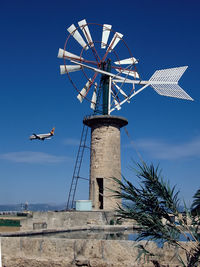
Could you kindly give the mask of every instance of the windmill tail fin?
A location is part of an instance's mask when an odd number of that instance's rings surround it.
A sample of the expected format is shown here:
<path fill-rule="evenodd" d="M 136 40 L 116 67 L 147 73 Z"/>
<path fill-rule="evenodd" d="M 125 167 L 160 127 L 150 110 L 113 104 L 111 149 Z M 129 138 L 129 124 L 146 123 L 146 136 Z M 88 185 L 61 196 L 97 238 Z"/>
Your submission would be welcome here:
<path fill-rule="evenodd" d="M 180 67 L 165 69 L 157 70 L 151 77 L 149 81 L 152 82 L 156 82 L 165 83 L 167 82 L 172 83 L 170 82 L 178 83 L 178 82 L 188 67 L 189 66 L 182 66 L 184 67 Z"/>
<path fill-rule="evenodd" d="M 157 70 L 152 76 L 149 81 L 149 83 L 154 90 L 159 94 L 165 96 L 172 97 L 189 100 L 193 100 L 178 84 L 178 82 L 188 67 L 189 66 L 185 66 L 183 67 L 171 68 L 167 69 Z"/>

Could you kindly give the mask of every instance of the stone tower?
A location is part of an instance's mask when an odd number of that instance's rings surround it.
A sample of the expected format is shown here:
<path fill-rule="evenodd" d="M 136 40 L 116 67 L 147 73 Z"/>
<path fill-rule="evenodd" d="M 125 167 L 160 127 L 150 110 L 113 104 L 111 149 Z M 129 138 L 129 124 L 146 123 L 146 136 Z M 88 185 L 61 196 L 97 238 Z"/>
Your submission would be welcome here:
<path fill-rule="evenodd" d="M 83 123 L 91 128 L 91 141 L 90 164 L 90 200 L 92 200 L 92 208 L 95 210 L 112 210 L 116 208 L 116 202 L 120 203 L 120 199 L 115 199 L 109 196 L 112 194 L 108 189 L 117 189 L 117 184 L 113 181 L 111 177 L 115 177 L 121 180 L 121 169 L 120 146 L 120 128 L 128 124 L 128 121 L 122 117 L 106 115 L 100 116 L 92 116 L 84 119 Z"/>

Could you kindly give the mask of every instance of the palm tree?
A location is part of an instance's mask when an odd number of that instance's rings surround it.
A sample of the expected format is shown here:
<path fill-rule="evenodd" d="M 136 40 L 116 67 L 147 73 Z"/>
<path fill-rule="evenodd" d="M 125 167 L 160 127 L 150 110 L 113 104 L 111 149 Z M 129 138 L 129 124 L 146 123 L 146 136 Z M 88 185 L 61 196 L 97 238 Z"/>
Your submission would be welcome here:
<path fill-rule="evenodd" d="M 200 257 L 200 214 L 191 211 L 200 207 L 200 188 L 194 196 L 194 201 L 192 205 L 192 209 L 188 209 L 184 203 L 184 217 L 180 212 L 179 190 L 177 192 L 175 186 L 171 187 L 168 181 L 164 181 L 160 169 L 152 164 L 148 165 L 143 161 L 140 163 L 136 164 L 135 172 L 141 184 L 137 187 L 135 186 L 123 176 L 121 182 L 119 179 L 113 178 L 118 184 L 118 190 L 111 190 L 114 197 L 122 199 L 123 204 L 116 209 L 118 218 L 130 219 L 134 219 L 138 226 L 138 235 L 137 240 L 144 240 L 142 239 L 157 241 L 163 244 L 166 242 L 171 245 L 184 251 L 186 255 L 186 262 L 178 255 L 180 263 L 185 267 L 194 267 L 198 265 Z M 144 254 L 152 256 L 153 254 L 143 246 L 139 245 L 141 251 L 140 255 Z M 184 246 L 180 240 L 181 235 L 185 237 L 186 241 L 191 241 L 190 243 L 186 242 Z M 155 266 L 160 266 L 158 261 L 152 260 Z M 176 221 L 172 220 L 172 214 L 176 219 Z"/>
<path fill-rule="evenodd" d="M 197 215 L 198 213 L 200 216 L 200 189 L 198 190 L 197 191 L 194 196 L 193 195 L 194 200 L 191 207 L 191 211 L 193 215 Z"/>

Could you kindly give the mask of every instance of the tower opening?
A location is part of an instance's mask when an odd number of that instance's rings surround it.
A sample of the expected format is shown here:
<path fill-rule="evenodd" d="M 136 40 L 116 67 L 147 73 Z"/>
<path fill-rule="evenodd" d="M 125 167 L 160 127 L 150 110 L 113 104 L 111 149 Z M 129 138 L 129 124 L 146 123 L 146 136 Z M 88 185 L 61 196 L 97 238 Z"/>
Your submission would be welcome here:
<path fill-rule="evenodd" d="M 99 209 L 103 209 L 103 178 L 96 178 L 98 187 L 98 207 Z"/>

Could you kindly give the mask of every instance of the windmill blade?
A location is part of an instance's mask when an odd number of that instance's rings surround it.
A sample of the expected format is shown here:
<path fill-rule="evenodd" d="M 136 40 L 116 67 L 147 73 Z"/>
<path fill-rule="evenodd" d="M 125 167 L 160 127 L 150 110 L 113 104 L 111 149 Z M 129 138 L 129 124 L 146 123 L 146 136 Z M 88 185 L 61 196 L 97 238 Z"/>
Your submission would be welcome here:
<path fill-rule="evenodd" d="M 190 100 L 194 101 L 193 100 L 178 84 L 151 84 L 151 85 L 156 92 L 161 95 L 171 97 L 183 99 Z"/>
<path fill-rule="evenodd" d="M 120 93 L 126 98 L 128 98 L 127 94 L 114 82 L 113 83 Z"/>
<path fill-rule="evenodd" d="M 136 58 L 132 57 L 130 58 L 125 59 L 118 61 L 114 62 L 114 64 L 119 65 L 123 65 L 127 64 L 128 65 L 137 64 L 138 62 L 138 60 Z"/>
<path fill-rule="evenodd" d="M 88 88 L 89 88 L 91 83 L 91 79 L 89 79 L 89 80 L 84 87 L 80 92 L 77 97 L 77 98 L 80 102 L 81 104 L 83 100 L 87 93 Z"/>
<path fill-rule="evenodd" d="M 79 56 L 64 50 L 60 48 L 59 47 L 58 56 L 56 57 L 61 58 L 68 58 L 70 61 L 70 59 L 74 59 L 85 60 L 83 58 Z"/>
<path fill-rule="evenodd" d="M 95 110 L 96 105 L 97 93 L 97 83 L 95 83 L 95 87 L 93 93 L 92 98 L 91 102 L 92 101 L 90 106 L 91 108 L 91 109 Z"/>
<path fill-rule="evenodd" d="M 74 72 L 79 70 L 83 67 L 79 65 L 60 65 L 60 74 L 65 74 L 69 72 Z"/>
<path fill-rule="evenodd" d="M 116 69 L 117 72 L 130 76 L 134 77 L 135 79 L 138 78 L 139 80 L 139 75 L 136 71 L 130 70 L 126 70 Z"/>
<path fill-rule="evenodd" d="M 113 98 L 113 103 L 114 101 L 115 107 L 112 109 L 115 109 L 120 110 L 121 108 L 120 104 L 119 103 L 116 99 L 117 95 L 116 96 L 112 90 L 111 89 L 111 94 Z"/>
<path fill-rule="evenodd" d="M 122 109 L 121 108 L 121 107 L 116 99 L 113 99 L 115 104 L 115 108 L 118 110 Z"/>
<path fill-rule="evenodd" d="M 85 19 L 84 19 L 80 21 L 79 20 L 78 24 L 80 27 L 80 28 L 82 31 L 90 47 L 93 47 L 94 45 L 89 29 L 87 25 L 87 23 Z"/>
<path fill-rule="evenodd" d="M 170 69 L 157 70 L 152 76 L 149 80 L 150 84 L 157 93 L 161 95 L 178 98 L 189 100 L 193 100 L 178 84 L 178 82 L 181 77 L 185 71 L 188 67 L 189 66 L 183 66 L 185 67 L 169 68 Z"/>
<path fill-rule="evenodd" d="M 89 48 L 80 34 L 76 28 L 74 24 L 72 24 L 67 30 L 74 38 L 82 47 L 86 50 Z"/>
<path fill-rule="evenodd" d="M 104 24 L 103 27 L 102 35 L 101 48 L 104 49 L 106 48 L 108 39 L 110 34 L 110 31 L 112 27 L 112 25 Z"/>
<path fill-rule="evenodd" d="M 123 36 L 121 33 L 116 32 L 113 37 L 108 47 L 107 51 L 110 52 L 111 52 L 121 39 Z"/>

